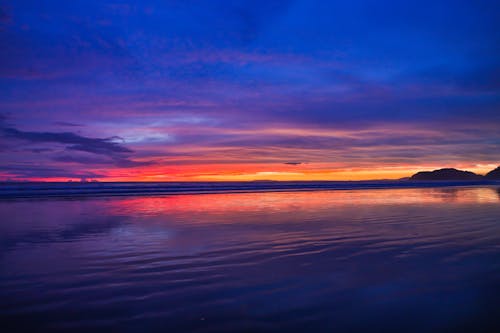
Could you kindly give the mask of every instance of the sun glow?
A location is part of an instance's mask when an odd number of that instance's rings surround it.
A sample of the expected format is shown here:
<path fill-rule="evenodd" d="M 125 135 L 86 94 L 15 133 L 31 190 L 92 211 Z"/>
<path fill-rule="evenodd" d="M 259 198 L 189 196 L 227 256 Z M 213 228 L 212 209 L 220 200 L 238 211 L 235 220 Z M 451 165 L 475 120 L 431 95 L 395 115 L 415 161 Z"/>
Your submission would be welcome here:
<path fill-rule="evenodd" d="M 60 182 L 85 180 L 86 181 L 131 181 L 154 182 L 177 181 L 251 181 L 262 180 L 285 181 L 349 181 L 402 179 L 423 170 L 433 170 L 442 167 L 437 165 L 407 166 L 400 165 L 375 168 L 343 168 L 337 165 L 331 168 L 328 164 L 314 163 L 293 165 L 275 164 L 218 164 L 196 165 L 183 165 L 168 167 L 149 166 L 121 169 L 90 169 L 91 174 L 104 175 L 100 177 L 87 176 L 77 177 L 31 177 L 30 181 L 51 181 Z M 479 174 L 484 174 L 495 167 L 488 164 L 480 164 L 476 165 L 462 165 L 453 167 L 469 170 Z M 9 179 L 10 174 L 0 174 L 0 179 Z"/>

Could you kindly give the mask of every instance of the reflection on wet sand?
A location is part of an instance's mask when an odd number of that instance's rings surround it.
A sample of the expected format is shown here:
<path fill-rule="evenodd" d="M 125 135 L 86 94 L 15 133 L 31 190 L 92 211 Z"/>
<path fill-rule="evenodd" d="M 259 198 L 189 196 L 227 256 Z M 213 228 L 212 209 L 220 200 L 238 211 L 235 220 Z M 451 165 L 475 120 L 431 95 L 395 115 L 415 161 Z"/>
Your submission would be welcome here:
<path fill-rule="evenodd" d="M 269 209 L 277 211 L 294 207 L 306 211 L 312 210 L 331 209 L 335 206 L 343 207 L 353 205 L 364 206 L 402 204 L 440 204 L 445 202 L 468 203 L 490 203 L 500 201 L 493 188 L 484 188 L 442 188 L 434 189 L 430 188 L 418 189 L 342 190 L 310 192 L 284 192 L 226 194 L 192 195 L 126 198 L 122 200 L 114 201 L 113 209 L 119 212 L 143 215 L 156 214 L 167 211 L 209 212 L 235 212 L 265 210 Z"/>
<path fill-rule="evenodd" d="M 498 279 L 500 275 L 500 223 L 499 188 L 403 189 L 188 195 L 153 197 L 101 198 L 93 200 L 56 200 L 0 202 L 1 253 L 0 260 L 0 318 L 7 331 L 47 331 L 98 332 L 121 331 L 230 332 L 253 331 L 291 332 L 316 331 L 362 332 L 495 331 L 499 326 Z"/>

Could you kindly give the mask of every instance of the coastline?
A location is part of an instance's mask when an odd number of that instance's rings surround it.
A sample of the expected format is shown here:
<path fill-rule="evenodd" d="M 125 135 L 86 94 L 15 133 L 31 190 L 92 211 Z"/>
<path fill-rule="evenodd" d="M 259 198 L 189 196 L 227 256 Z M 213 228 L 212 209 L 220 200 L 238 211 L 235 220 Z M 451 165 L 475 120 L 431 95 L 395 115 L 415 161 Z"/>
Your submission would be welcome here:
<path fill-rule="evenodd" d="M 40 182 L 12 183 L 8 182 L 0 183 L 0 200 L 31 198 L 78 198 L 116 196 L 159 196 L 164 195 L 207 194 L 269 192 L 323 191 L 330 190 L 394 189 L 415 188 L 430 188 L 480 186 L 500 186 L 499 180 L 447 181 L 434 181 L 384 180 L 382 181 L 263 181 L 241 182 L 110 182 L 88 183 L 44 183 Z"/>

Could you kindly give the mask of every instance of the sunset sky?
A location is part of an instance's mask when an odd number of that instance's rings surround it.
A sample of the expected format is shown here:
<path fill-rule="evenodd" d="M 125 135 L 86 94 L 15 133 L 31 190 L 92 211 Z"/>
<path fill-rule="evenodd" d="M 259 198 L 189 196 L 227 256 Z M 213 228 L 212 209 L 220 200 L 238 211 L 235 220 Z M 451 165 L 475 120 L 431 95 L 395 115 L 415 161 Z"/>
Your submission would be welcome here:
<path fill-rule="evenodd" d="M 500 165 L 500 6 L 498 1 L 355 1 L 258 1 L 190 1 L 100 1 L 0 0 L 0 180 L 78 180 L 82 178 L 110 181 L 192 181 L 272 179 L 279 180 L 347 180 L 401 178 L 420 170 L 453 167 L 484 173 Z"/>

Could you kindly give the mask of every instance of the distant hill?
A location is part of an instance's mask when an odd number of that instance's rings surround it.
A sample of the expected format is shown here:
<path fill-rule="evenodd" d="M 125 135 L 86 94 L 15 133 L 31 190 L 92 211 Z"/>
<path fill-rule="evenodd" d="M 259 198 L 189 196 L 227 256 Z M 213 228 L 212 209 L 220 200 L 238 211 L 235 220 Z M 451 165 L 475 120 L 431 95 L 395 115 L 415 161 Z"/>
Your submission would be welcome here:
<path fill-rule="evenodd" d="M 425 171 L 419 172 L 410 177 L 410 180 L 441 180 L 445 181 L 456 180 L 479 180 L 483 179 L 483 176 L 474 173 L 469 171 L 465 171 L 459 170 L 452 168 L 445 168 L 441 169 L 432 171 Z"/>
<path fill-rule="evenodd" d="M 495 169 L 491 171 L 485 175 L 485 178 L 490 179 L 496 180 L 500 180 L 500 166 Z"/>

